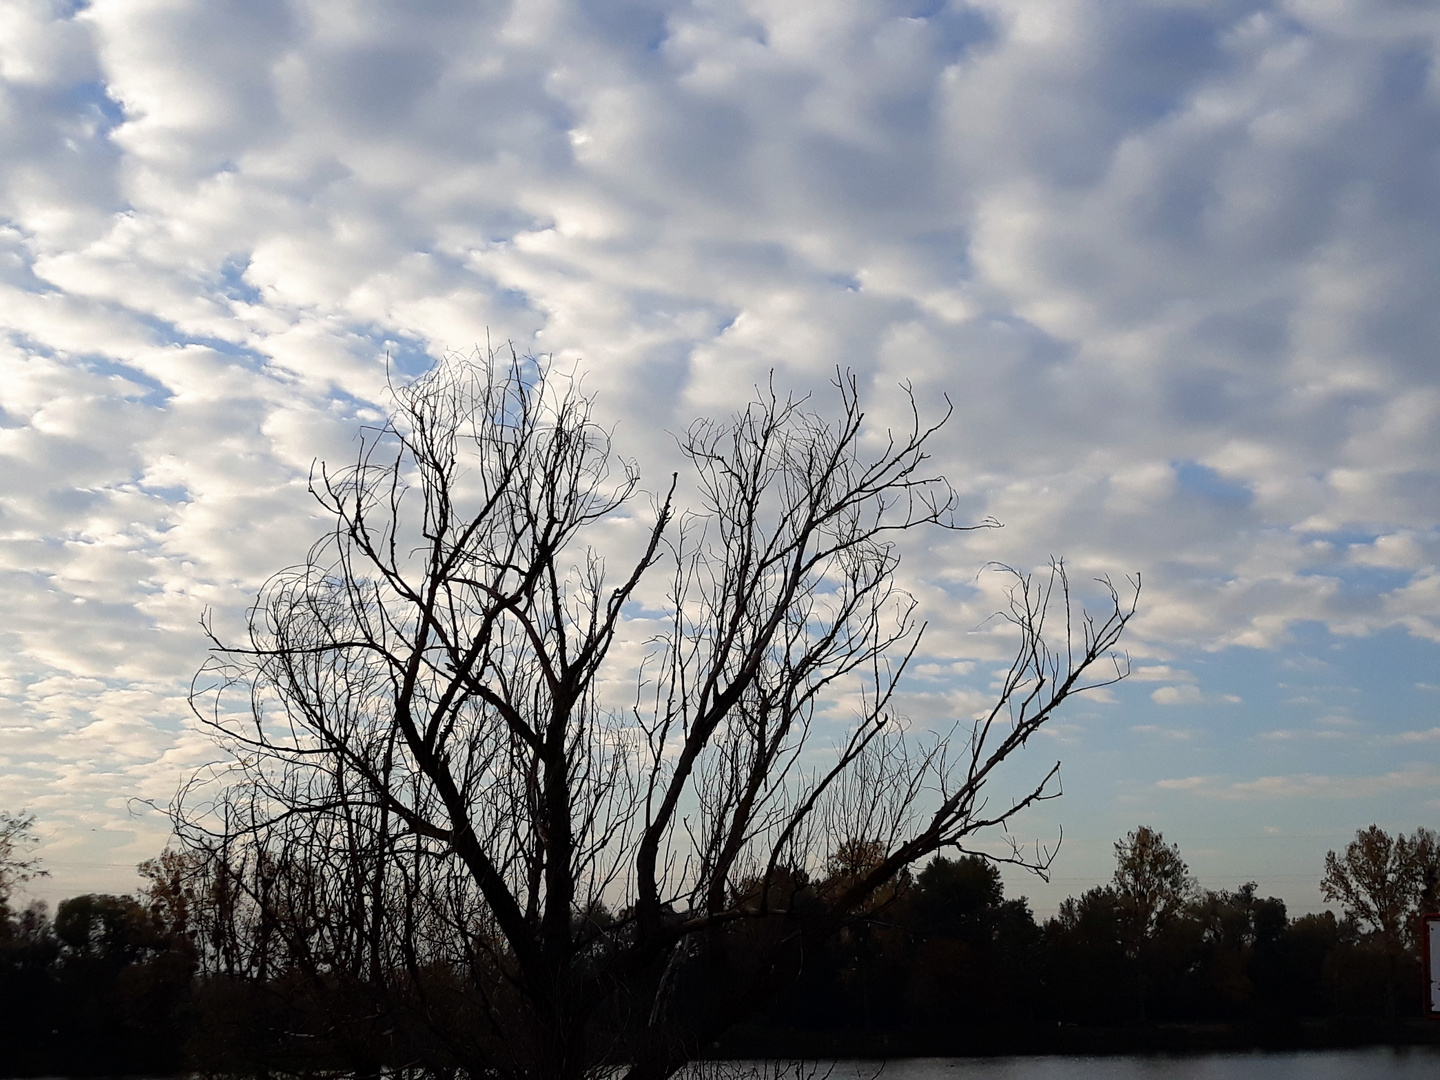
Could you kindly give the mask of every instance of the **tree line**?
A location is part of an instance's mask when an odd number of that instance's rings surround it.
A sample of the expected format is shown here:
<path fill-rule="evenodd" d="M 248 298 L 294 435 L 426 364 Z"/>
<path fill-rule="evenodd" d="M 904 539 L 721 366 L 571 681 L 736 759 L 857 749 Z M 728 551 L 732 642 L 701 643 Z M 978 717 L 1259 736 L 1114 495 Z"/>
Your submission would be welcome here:
<path fill-rule="evenodd" d="M 913 874 L 903 870 L 840 930 L 807 956 L 793 982 L 752 1006 L 740 1025 L 696 1055 L 756 1052 L 798 1056 L 829 1046 L 954 1052 L 1005 1037 L 1004 1050 L 1043 1049 L 1056 1026 L 1135 1029 L 1174 1023 L 1250 1023 L 1271 1028 L 1328 1018 L 1417 1016 L 1421 1010 L 1420 915 L 1437 907 L 1440 846 L 1429 828 L 1395 835 L 1372 825 L 1326 858 L 1320 888 L 1341 910 L 1290 916 L 1282 899 L 1260 896 L 1252 882 L 1231 890 L 1199 889 L 1177 847 L 1146 826 L 1117 841 L 1113 879 L 1066 900 L 1052 918 L 1037 920 L 1025 898 L 1006 898 L 997 865 L 977 854 L 938 855 Z M 19 908 L 15 891 L 39 866 L 23 857 L 30 819 L 4 815 L 0 902 L 0 1038 L 7 1075 L 206 1072 L 239 1075 L 339 1070 L 363 1077 L 425 1058 L 426 1025 L 395 1023 L 404 1011 L 375 1009 L 376 997 L 397 989 L 388 972 L 343 971 L 343 955 L 301 957 L 292 946 L 303 935 L 316 950 L 336 947 L 344 934 L 305 923 L 304 909 L 288 909 L 295 926 L 263 925 L 262 913 L 235 896 L 222 870 L 174 850 L 140 867 L 146 885 L 134 895 L 84 895 L 61 901 L 52 916 L 42 902 Z M 670 973 L 666 1005 L 677 1017 L 701 1014 L 765 960 L 780 917 L 736 923 Z M 846 887 L 877 853 L 852 844 L 811 878 L 774 883 L 802 906 Z M 454 971 L 429 971 L 432 1004 L 441 1000 L 461 1019 L 478 1006 Z M 612 1038 L 640 1037 L 649 1016 L 611 1014 Z M 623 918 L 600 905 L 577 920 L 599 924 Z"/>
<path fill-rule="evenodd" d="M 921 650 L 926 623 L 898 573 L 905 533 L 994 526 L 960 521 L 961 493 L 932 467 L 931 446 L 949 410 L 930 420 L 904 387 L 898 429 L 868 421 L 856 376 L 837 370 L 828 413 L 769 384 L 729 418 L 700 419 L 675 436 L 675 472 L 646 495 L 637 464 L 618 456 L 577 376 L 513 352 L 449 358 L 394 390 L 391 413 L 360 433 L 352 463 L 314 468 L 310 488 L 328 528 L 301 564 L 277 572 L 258 593 L 237 639 L 202 621 L 212 649 L 192 688 L 191 706 L 221 753 L 170 805 L 175 844 L 143 869 L 148 885 L 137 897 L 89 896 L 6 916 L 5 1033 L 43 1071 L 341 1072 L 367 1078 L 397 1067 L 438 1080 L 666 1080 L 700 1056 L 734 1053 L 749 1035 L 785 1053 L 808 1032 L 918 1033 L 993 1023 L 1108 1025 L 1261 1008 L 1271 952 L 1310 956 L 1298 942 L 1319 940 L 1324 1008 L 1346 1009 L 1373 953 L 1384 991 L 1354 1000 L 1403 1013 L 1413 971 L 1408 924 L 1343 859 L 1326 872 L 1337 890 L 1359 881 L 1354 920 L 1308 925 L 1252 893 L 1197 893 L 1177 852 L 1149 829 L 1123 840 L 1115 880 L 1039 924 L 1023 900 L 1006 901 L 994 866 L 966 850 L 999 851 L 1017 814 L 1059 794 L 1059 762 L 1030 760 L 1029 741 L 1072 697 L 1116 683 L 1129 672 L 1119 641 L 1136 611 L 1140 580 L 1073 585 L 1062 560 L 1033 573 L 999 566 L 1007 597 L 983 631 L 1009 655 L 994 667 L 988 706 L 931 726 L 906 721 L 901 681 Z M 1055 850 L 1010 845 L 1003 859 L 1044 874 Z M 11 819 L 17 878 L 37 870 L 25 853 L 28 819 Z"/>

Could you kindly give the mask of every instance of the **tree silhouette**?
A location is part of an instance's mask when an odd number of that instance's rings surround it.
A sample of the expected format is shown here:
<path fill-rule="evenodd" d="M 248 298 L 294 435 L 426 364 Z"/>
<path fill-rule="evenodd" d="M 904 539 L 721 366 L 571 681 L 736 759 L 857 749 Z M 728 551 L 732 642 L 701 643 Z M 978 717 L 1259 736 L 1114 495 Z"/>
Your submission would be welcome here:
<path fill-rule="evenodd" d="M 1426 869 L 1433 860 L 1434 834 L 1421 828 L 1413 838 L 1402 833 L 1392 836 L 1374 824 L 1359 830 L 1341 854 L 1331 851 L 1326 855 L 1321 886 L 1322 897 L 1327 901 L 1340 903 L 1346 914 L 1396 946 L 1405 942 L 1408 933 L 1407 918 L 1416 908 L 1427 886 Z"/>
<path fill-rule="evenodd" d="M 796 976 L 804 952 L 835 935 L 908 866 L 1054 796 L 1058 763 L 1008 801 L 990 799 L 990 779 L 1071 695 L 1125 676 L 1113 651 L 1135 607 L 1104 582 L 1104 609 L 1093 619 L 1074 607 L 1063 565 L 1038 578 L 1017 573 L 1006 613 L 1018 648 L 991 709 L 933 734 L 907 734 L 894 695 L 923 632 L 914 601 L 896 583 L 899 533 L 922 527 L 955 528 L 953 488 L 927 468 L 934 430 L 913 407 L 908 429 L 870 438 L 853 376 L 839 376 L 834 420 L 767 389 L 730 421 L 699 421 L 679 440 L 697 510 L 678 510 L 678 477 L 640 513 L 636 466 L 616 459 L 576 382 L 514 355 L 451 360 L 395 393 L 395 414 L 366 437 L 350 469 L 317 471 L 311 487 L 334 527 L 303 565 L 273 577 L 255 602 L 245 643 L 214 641 L 213 660 L 197 677 L 194 702 L 232 761 L 176 804 L 179 833 L 207 869 L 219 933 L 206 963 L 270 986 L 293 978 L 361 1072 L 385 1060 L 502 1077 L 669 1076 L 725 1028 Z M 842 702 L 853 710 L 842 728 L 827 717 Z M 1043 868 L 1050 852 L 1010 857 Z M 634 539 L 629 557 L 615 555 L 618 535 Z"/>
<path fill-rule="evenodd" d="M 1180 913 L 1194 895 L 1196 884 L 1176 845 L 1165 843 L 1161 832 L 1142 825 L 1115 843 L 1116 866 L 1112 884 L 1121 918 L 1122 939 L 1127 953 L 1137 964 L 1137 999 L 1140 1018 L 1146 1018 L 1148 994 L 1154 978 L 1150 969 L 1157 937 Z"/>
<path fill-rule="evenodd" d="M 1320 892 L 1324 900 L 1340 903 L 1347 917 L 1370 930 L 1369 943 L 1384 971 L 1384 997 L 1388 1014 L 1396 1011 L 1397 986 L 1409 980 L 1409 969 L 1418 965 L 1420 946 L 1420 917 L 1434 897 L 1437 874 L 1437 845 L 1435 833 L 1422 827 L 1412 837 L 1400 832 L 1393 837 L 1375 824 L 1359 830 L 1341 854 L 1327 852 Z"/>
<path fill-rule="evenodd" d="M 1130 923 L 1136 943 L 1153 938 L 1162 927 L 1176 916 L 1194 895 L 1196 884 L 1176 844 L 1166 844 L 1161 832 L 1142 825 L 1115 843 L 1116 867 L 1113 874 L 1113 886 Z"/>
<path fill-rule="evenodd" d="M 41 867 L 39 858 L 27 853 L 39 842 L 33 831 L 35 819 L 33 814 L 0 811 L 0 919 L 5 918 L 15 888 L 36 877 L 48 876 L 48 872 Z"/>

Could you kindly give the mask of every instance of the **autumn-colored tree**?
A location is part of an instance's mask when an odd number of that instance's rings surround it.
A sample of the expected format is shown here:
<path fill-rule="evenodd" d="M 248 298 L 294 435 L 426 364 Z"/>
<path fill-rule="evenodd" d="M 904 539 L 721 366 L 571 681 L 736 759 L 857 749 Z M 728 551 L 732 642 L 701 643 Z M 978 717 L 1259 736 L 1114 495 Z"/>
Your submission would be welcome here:
<path fill-rule="evenodd" d="M 1138 965 L 1137 998 L 1139 1017 L 1145 1019 L 1151 978 L 1150 968 L 1156 938 L 1176 917 L 1195 894 L 1196 884 L 1176 844 L 1166 844 L 1161 832 L 1142 825 L 1115 843 L 1116 867 L 1113 874 L 1112 884 L 1121 916 L 1122 939 L 1127 953 Z"/>
<path fill-rule="evenodd" d="M 1320 892 L 1325 901 L 1339 903 L 1344 911 L 1391 947 L 1413 946 L 1411 920 L 1428 888 L 1433 898 L 1434 885 L 1426 879 L 1434 874 L 1436 837 L 1429 829 L 1420 828 L 1412 837 L 1399 832 L 1393 836 L 1374 824 L 1359 830 L 1341 853 L 1327 852 Z"/>
<path fill-rule="evenodd" d="M 1117 864 L 1113 874 L 1113 885 L 1133 932 L 1132 947 L 1138 949 L 1141 943 L 1153 938 L 1162 927 L 1177 915 L 1195 894 L 1196 883 L 1179 851 L 1178 845 L 1166 844 L 1161 832 L 1142 825 L 1114 844 Z"/>
<path fill-rule="evenodd" d="M 1399 831 L 1393 836 L 1375 824 L 1359 830 L 1341 853 L 1327 852 L 1320 893 L 1326 901 L 1339 903 L 1346 916 L 1368 931 L 1370 936 L 1362 945 L 1371 952 L 1371 962 L 1383 971 L 1385 1010 L 1393 1016 L 1399 1004 L 1399 989 L 1418 973 L 1420 946 L 1420 917 L 1435 900 L 1437 876 L 1440 865 L 1436 834 L 1423 826 L 1411 836 Z"/>

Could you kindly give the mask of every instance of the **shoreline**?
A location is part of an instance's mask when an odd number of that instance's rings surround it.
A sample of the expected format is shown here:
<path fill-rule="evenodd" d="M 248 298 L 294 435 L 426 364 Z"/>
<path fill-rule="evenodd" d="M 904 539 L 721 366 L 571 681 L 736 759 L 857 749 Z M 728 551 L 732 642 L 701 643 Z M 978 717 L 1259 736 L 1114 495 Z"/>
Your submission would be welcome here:
<path fill-rule="evenodd" d="M 993 1025 L 986 1027 L 959 1027 L 944 1031 L 784 1031 L 752 1025 L 735 1029 L 700 1056 L 706 1060 L 889 1060 L 907 1058 L 1038 1056 L 1071 1057 L 1135 1055 L 1191 1055 L 1261 1051 L 1278 1052 L 1337 1050 L 1380 1046 L 1405 1047 L 1440 1046 L 1440 1022 L 1423 1018 L 1330 1018 L 1269 1022 L 1160 1023 L 1122 1027 L 1088 1027 L 1066 1024 Z"/>

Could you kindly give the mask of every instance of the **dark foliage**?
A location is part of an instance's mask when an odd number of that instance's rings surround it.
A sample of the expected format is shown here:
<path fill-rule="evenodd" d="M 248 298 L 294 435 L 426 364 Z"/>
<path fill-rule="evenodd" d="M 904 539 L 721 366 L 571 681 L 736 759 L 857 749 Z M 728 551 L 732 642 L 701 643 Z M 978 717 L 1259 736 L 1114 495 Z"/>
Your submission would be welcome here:
<path fill-rule="evenodd" d="M 1140 1045 L 1155 1025 L 1216 1024 L 1270 1033 L 1327 1019 L 1334 1025 L 1419 1014 L 1423 978 L 1415 951 L 1351 915 L 1309 914 L 1290 919 L 1281 900 L 1259 896 L 1251 883 L 1232 891 L 1195 891 L 1137 937 L 1135 904 L 1125 896 L 1125 875 L 1064 902 L 1056 916 L 1039 925 L 1024 899 L 1006 899 L 997 867 L 979 856 L 935 857 L 916 874 L 899 874 L 836 934 L 808 939 L 792 935 L 785 913 L 818 904 L 865 869 L 865 852 L 843 852 L 815 879 L 789 872 L 768 885 L 781 914 L 732 924 L 701 938 L 659 977 L 663 985 L 633 988 L 635 996 L 681 1016 L 702 1014 L 744 987 L 763 982 L 776 989 L 750 1002 L 752 1016 L 724 1042 L 691 1048 L 698 1054 L 753 1048 L 800 1054 L 835 1045 L 958 1052 L 1006 1032 L 1010 1049 L 1048 1046 L 1055 1030 L 1124 1030 Z M 373 995 L 396 993 L 396 983 L 373 987 L 284 964 L 266 973 L 197 974 L 196 951 L 224 947 L 213 938 L 222 901 L 172 855 L 144 867 L 151 884 L 139 897 L 88 895 L 63 901 L 52 920 L 42 905 L 5 913 L 0 925 L 0 1032 L 4 1075 L 206 1072 L 243 1075 L 329 1071 L 372 1077 L 384 1066 L 444 1050 L 425 1044 L 427 1025 L 380 1022 Z M 443 1010 L 458 1031 L 479 1008 L 473 984 L 437 967 L 419 974 L 424 998 L 390 998 L 388 1016 L 404 1017 L 416 1008 Z M 643 1038 L 647 1019 L 622 1008 L 594 1019 L 594 1034 L 620 1045 Z M 577 935 L 617 924 L 621 917 L 599 906 L 577 919 Z M 1121 865 L 1135 847 L 1121 843 L 1116 852 Z M 757 980 L 757 969 L 767 964 L 776 978 Z"/>
<path fill-rule="evenodd" d="M 0 1044 L 6 1048 L 4 1067 L 8 1074 L 142 1072 L 162 1075 L 180 1072 L 187 1064 L 184 1042 L 193 1007 L 195 962 L 188 940 L 170 935 L 152 911 L 130 896 L 86 895 L 61 902 L 53 922 L 42 905 L 34 905 L 0 925 Z"/>

